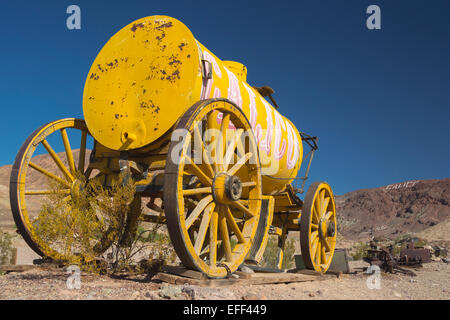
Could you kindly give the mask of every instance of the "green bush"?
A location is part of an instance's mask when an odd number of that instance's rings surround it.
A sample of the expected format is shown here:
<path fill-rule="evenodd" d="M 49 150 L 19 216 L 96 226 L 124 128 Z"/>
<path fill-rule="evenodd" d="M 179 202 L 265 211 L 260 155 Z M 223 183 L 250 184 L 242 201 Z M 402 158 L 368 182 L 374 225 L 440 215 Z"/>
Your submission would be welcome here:
<path fill-rule="evenodd" d="M 14 249 L 12 243 L 13 236 L 0 230 L 0 265 L 9 264 L 11 263 L 13 257 L 14 251 Z"/>
<path fill-rule="evenodd" d="M 273 268 L 277 268 L 277 260 L 279 252 L 278 241 L 278 237 L 269 236 L 266 248 L 264 252 L 262 261 L 261 265 L 264 267 Z M 294 256 L 295 250 L 295 241 L 292 239 L 286 240 L 283 255 L 282 265 L 282 269 L 286 269 L 293 268 L 295 264 L 295 260 Z"/>
<path fill-rule="evenodd" d="M 370 248 L 369 244 L 368 244 L 364 242 L 359 242 L 354 246 L 353 246 L 351 255 L 354 261 L 355 260 L 362 260 L 362 258 L 366 257 L 368 253 L 368 249 Z"/>
<path fill-rule="evenodd" d="M 123 271 L 139 271 L 137 260 L 147 255 L 148 260 L 158 259 L 166 263 L 173 260 L 176 256 L 170 242 L 168 235 L 159 231 L 162 223 L 146 223 L 143 228 L 141 200 L 135 193 L 135 186 L 132 179 L 124 179 L 119 176 L 112 179 L 108 187 L 103 186 L 100 179 L 93 179 L 81 183 L 82 187 L 75 196 L 70 197 L 57 190 L 58 186 L 52 186 L 56 192 L 48 196 L 42 205 L 40 213 L 35 224 L 36 235 L 44 248 L 49 248 L 45 252 L 48 257 L 61 260 L 67 264 L 76 264 L 88 271 L 113 273 Z M 83 181 L 83 176 L 78 178 Z"/>

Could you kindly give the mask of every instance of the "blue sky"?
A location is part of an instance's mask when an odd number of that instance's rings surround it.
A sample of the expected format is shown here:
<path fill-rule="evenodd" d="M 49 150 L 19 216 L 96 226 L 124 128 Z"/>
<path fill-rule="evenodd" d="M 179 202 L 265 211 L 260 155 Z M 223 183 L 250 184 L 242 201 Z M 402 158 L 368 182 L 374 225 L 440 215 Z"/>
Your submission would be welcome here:
<path fill-rule="evenodd" d="M 243 62 L 248 68 L 248 82 L 254 86 L 269 85 L 276 91 L 275 97 L 280 107 L 280 112 L 291 120 L 299 130 L 319 137 L 319 148 L 312 164 L 309 182 L 323 180 L 329 182 L 337 194 L 363 188 L 371 188 L 408 180 L 444 178 L 449 177 L 450 95 L 450 1 L 443 1 L 315 0 L 299 1 L 211 1 L 61 1 L 2 1 L 0 13 L 0 38 L 2 42 L 0 53 L 0 106 L 2 113 L 0 120 L 1 147 L 0 165 L 11 164 L 21 144 L 34 129 L 47 122 L 65 117 L 82 117 L 82 95 L 85 79 L 91 64 L 104 43 L 122 27 L 141 17 L 159 14 L 173 16 L 186 24 L 197 39 L 222 59 Z M 66 25 L 66 9 L 71 3 L 81 7 L 81 30 L 67 30 Z M 376 3 L 381 9 L 381 30 L 367 30 L 366 25 L 366 7 Z"/>

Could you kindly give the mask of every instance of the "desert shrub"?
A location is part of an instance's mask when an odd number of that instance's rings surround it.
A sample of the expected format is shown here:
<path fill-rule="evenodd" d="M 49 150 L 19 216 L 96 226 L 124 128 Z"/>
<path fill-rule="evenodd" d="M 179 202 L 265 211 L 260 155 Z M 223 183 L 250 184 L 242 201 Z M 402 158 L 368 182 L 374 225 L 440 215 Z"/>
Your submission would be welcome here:
<path fill-rule="evenodd" d="M 428 241 L 425 239 L 420 238 L 416 237 L 412 234 L 407 233 L 409 234 L 404 234 L 397 237 L 393 240 L 392 249 L 392 253 L 395 255 L 399 255 L 402 250 L 406 248 L 409 242 L 413 242 L 415 247 L 423 247 L 427 245 Z"/>
<path fill-rule="evenodd" d="M 171 261 L 171 257 L 174 253 L 167 235 L 160 232 L 161 223 L 150 224 L 148 230 L 140 226 L 142 215 L 141 199 L 135 195 L 135 186 L 132 179 L 125 179 L 120 175 L 111 180 L 108 187 L 103 186 L 100 179 L 91 179 L 86 183 L 82 177 L 77 177 L 81 182 L 76 196 L 69 197 L 58 190 L 56 185 L 50 186 L 55 192 L 44 200 L 40 213 L 35 223 L 36 234 L 44 246 L 54 248 L 44 252 L 51 258 L 61 260 L 65 263 L 80 265 L 83 269 L 88 271 L 113 273 L 121 271 L 143 271 L 137 267 L 136 260 L 140 255 L 141 259 L 150 250 L 150 255 L 147 259 L 159 259 L 165 261 Z"/>
<path fill-rule="evenodd" d="M 427 245 L 428 243 L 428 241 L 426 239 L 418 238 L 416 242 L 414 243 L 415 247 L 423 247 Z"/>
<path fill-rule="evenodd" d="M 362 260 L 362 258 L 366 257 L 368 253 L 368 249 L 371 247 L 365 242 L 358 242 L 354 247 L 353 245 L 351 256 L 353 260 Z"/>
<path fill-rule="evenodd" d="M 400 252 L 407 246 L 395 244 L 393 245 L 392 246 L 392 252 L 391 250 L 392 255 L 396 256 L 400 254 Z"/>
<path fill-rule="evenodd" d="M 9 264 L 10 264 L 13 259 L 14 251 L 13 245 L 12 242 L 13 236 L 7 233 L 0 230 L 0 265 Z"/>
<path fill-rule="evenodd" d="M 34 223 L 34 229 L 41 247 L 46 255 L 51 258 L 65 261 L 69 264 L 75 264 L 79 265 L 87 261 L 93 261 L 96 256 L 93 243 L 94 239 L 98 238 L 104 227 L 104 223 L 103 219 L 97 216 L 96 207 L 96 199 L 91 190 L 97 186 L 92 181 L 90 187 L 81 188 L 77 197 L 69 197 L 60 191 L 58 185 L 50 183 L 50 187 L 54 192 L 43 199 L 40 212 Z"/>
<path fill-rule="evenodd" d="M 263 267 L 276 268 L 278 264 L 276 264 L 279 251 L 278 244 L 278 237 L 269 237 L 266 248 L 264 252 L 263 257 L 261 264 Z M 294 267 L 295 261 L 294 257 L 295 249 L 295 242 L 292 238 L 288 240 L 286 240 L 283 255 L 282 265 L 282 269 L 288 269 Z"/>

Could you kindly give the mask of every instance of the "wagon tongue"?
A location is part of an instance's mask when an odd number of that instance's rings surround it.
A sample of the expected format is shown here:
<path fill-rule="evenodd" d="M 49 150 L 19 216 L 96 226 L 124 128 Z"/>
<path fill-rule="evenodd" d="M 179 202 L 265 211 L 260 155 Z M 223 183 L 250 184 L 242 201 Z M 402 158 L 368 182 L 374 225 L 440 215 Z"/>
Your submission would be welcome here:
<path fill-rule="evenodd" d="M 195 91 L 199 70 L 198 47 L 195 39 L 187 27 L 176 19 L 163 16 L 152 16 L 137 20 L 120 30 L 105 44 L 92 65 L 86 80 L 83 97 L 84 116 L 88 127 L 95 139 L 106 147 L 117 150 L 126 150 L 138 148 L 150 144 L 169 130 L 185 111 L 199 99 L 200 93 Z"/>

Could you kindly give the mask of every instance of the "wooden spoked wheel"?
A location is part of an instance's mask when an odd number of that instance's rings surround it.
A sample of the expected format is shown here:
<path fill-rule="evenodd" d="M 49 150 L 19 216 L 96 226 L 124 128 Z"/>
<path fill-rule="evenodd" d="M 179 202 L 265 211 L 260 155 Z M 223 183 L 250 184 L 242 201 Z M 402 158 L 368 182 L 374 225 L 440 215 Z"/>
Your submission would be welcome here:
<path fill-rule="evenodd" d="M 39 255 L 57 259 L 62 258 L 57 248 L 51 247 L 43 241 L 36 232 L 35 223 L 41 209 L 41 205 L 44 198 L 57 192 L 66 195 L 65 200 L 76 196 L 82 186 L 83 175 L 87 180 L 91 174 L 91 170 L 86 168 L 89 154 L 89 146 L 91 137 L 84 121 L 79 119 L 67 118 L 48 123 L 32 133 L 21 147 L 16 157 L 12 170 L 10 182 L 10 202 L 14 220 L 19 232 L 30 247 Z M 61 153 L 56 152 L 57 149 L 64 149 Z M 76 149 L 71 148 L 76 145 Z"/>
<path fill-rule="evenodd" d="M 336 242 L 337 227 L 336 220 L 336 210 L 334 197 L 330 186 L 325 182 L 314 182 L 308 189 L 302 209 L 300 225 L 300 241 L 302 256 L 305 264 L 307 268 L 313 269 L 319 272 L 326 272 L 329 267 L 334 254 Z"/>
<path fill-rule="evenodd" d="M 261 176 L 257 145 L 249 123 L 242 111 L 230 101 L 223 99 L 202 100 L 190 108 L 180 120 L 173 134 L 166 163 L 165 174 L 164 203 L 168 229 L 173 246 L 180 259 L 185 266 L 196 269 L 213 278 L 224 277 L 233 272 L 242 264 L 254 240 L 259 218 L 262 199 L 261 188 Z"/>

